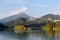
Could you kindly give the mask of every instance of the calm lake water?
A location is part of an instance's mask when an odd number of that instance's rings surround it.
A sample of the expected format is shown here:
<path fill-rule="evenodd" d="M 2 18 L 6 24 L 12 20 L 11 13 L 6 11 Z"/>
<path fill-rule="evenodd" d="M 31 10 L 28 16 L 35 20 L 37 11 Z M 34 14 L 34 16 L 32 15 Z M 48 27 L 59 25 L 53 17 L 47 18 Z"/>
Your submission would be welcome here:
<path fill-rule="evenodd" d="M 18 33 L 11 32 L 5 31 L 1 31 L 0 34 L 0 40 L 60 40 L 60 31 L 53 31 L 55 30 L 51 31 L 53 30 L 49 31 L 48 30 L 46 31 L 38 30 L 35 30 L 31 31 L 26 31 Z"/>

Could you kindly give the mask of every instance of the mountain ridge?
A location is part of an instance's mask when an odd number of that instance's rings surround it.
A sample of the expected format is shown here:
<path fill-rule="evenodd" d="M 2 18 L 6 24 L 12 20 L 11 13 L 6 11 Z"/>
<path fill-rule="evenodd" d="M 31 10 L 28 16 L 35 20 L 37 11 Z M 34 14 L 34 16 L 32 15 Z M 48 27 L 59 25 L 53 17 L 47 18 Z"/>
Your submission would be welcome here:
<path fill-rule="evenodd" d="M 41 17 L 42 18 L 46 18 L 47 19 L 49 17 L 53 19 L 60 20 L 60 15 L 50 14 L 48 14 Z"/>
<path fill-rule="evenodd" d="M 16 19 L 20 17 L 25 18 L 30 18 L 30 16 L 28 16 L 28 15 L 24 13 L 20 13 L 20 14 L 10 16 L 0 20 L 0 23 L 5 23 Z"/>

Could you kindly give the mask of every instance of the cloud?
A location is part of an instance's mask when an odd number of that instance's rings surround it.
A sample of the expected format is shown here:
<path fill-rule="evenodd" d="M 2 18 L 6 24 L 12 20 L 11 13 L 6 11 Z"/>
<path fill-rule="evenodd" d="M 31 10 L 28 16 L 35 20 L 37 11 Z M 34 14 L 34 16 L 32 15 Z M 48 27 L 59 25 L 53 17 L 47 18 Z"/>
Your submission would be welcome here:
<path fill-rule="evenodd" d="M 18 4 L 25 4 L 25 1 L 23 0 L 6 0 L 7 3 Z"/>
<path fill-rule="evenodd" d="M 24 5 L 22 8 L 18 10 L 10 11 L 11 16 L 12 15 L 16 15 L 22 13 L 26 13 L 27 9 Z"/>
<path fill-rule="evenodd" d="M 43 7 L 41 8 L 45 7 L 49 7 L 46 5 L 45 5 L 41 4 L 43 5 L 39 4 L 41 5 L 37 4 L 34 6 L 39 7 Z"/>
<path fill-rule="evenodd" d="M 34 3 L 35 8 L 36 7 L 40 7 L 45 8 L 43 7 L 48 7 L 48 5 L 38 3 Z"/>

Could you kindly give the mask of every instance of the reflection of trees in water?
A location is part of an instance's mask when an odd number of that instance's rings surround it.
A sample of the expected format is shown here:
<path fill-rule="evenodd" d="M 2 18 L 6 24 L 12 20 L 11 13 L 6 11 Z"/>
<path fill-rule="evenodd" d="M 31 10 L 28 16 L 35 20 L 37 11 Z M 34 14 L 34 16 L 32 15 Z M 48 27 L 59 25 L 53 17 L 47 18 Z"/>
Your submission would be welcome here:
<path fill-rule="evenodd" d="M 49 23 L 51 24 L 50 29 L 47 31 L 45 33 L 47 37 L 47 40 L 55 40 L 55 30 L 52 28 L 55 28 L 56 23 L 54 22 Z"/>
<path fill-rule="evenodd" d="M 19 36 L 21 40 L 33 40 L 33 39 L 37 40 L 43 38 L 42 40 L 46 40 L 44 39 L 49 40 L 59 40 L 55 37 L 58 37 L 56 36 L 58 32 L 59 33 L 59 31 L 57 32 L 56 30 L 47 30 L 45 31 L 40 31 L 36 32 L 30 31 L 32 32 L 27 32 L 19 33 Z"/>
<path fill-rule="evenodd" d="M 51 26 L 46 26 L 50 28 L 47 30 L 43 30 L 45 31 L 44 35 L 45 33 L 44 37 L 48 40 L 55 40 L 55 30 L 52 28 L 55 28 L 55 24 L 57 23 L 54 22 L 47 22 L 49 23 L 47 24 Z"/>
<path fill-rule="evenodd" d="M 54 22 L 53 21 L 50 29 L 51 34 L 50 32 L 51 36 L 51 40 L 55 40 L 55 30 L 52 28 L 55 28 L 56 23 Z"/>
<path fill-rule="evenodd" d="M 19 39 L 24 40 L 29 40 L 27 39 L 28 37 L 28 33 L 26 32 L 22 32 L 24 33 L 17 33 L 17 34 L 19 38 Z"/>
<path fill-rule="evenodd" d="M 44 37 L 47 39 L 45 40 L 55 40 L 55 31 L 53 30 L 48 30 L 46 31 L 45 31 L 44 35 L 45 33 Z"/>
<path fill-rule="evenodd" d="M 18 35 L 21 40 L 30 40 L 35 39 L 35 40 L 43 38 L 42 40 L 58 40 L 56 37 L 57 31 L 53 30 L 48 30 L 44 31 L 40 31 L 36 32 L 30 31 L 32 32 L 27 32 L 19 33 Z M 58 32 L 59 34 L 59 31 Z"/>
<path fill-rule="evenodd" d="M 52 40 L 55 40 L 55 30 L 51 30 L 51 32 L 52 38 L 51 36 Z"/>

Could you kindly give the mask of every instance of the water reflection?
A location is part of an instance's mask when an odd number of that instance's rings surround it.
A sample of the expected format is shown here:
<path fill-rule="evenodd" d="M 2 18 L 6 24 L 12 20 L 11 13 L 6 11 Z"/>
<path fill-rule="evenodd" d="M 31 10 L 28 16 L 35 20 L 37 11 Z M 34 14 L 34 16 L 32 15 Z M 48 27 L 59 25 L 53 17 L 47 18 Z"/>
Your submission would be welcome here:
<path fill-rule="evenodd" d="M 30 30 L 32 31 L 27 31 L 18 33 L 10 32 L 6 31 L 0 32 L 0 40 L 60 40 L 60 31 L 58 30 L 44 30 L 46 31 L 42 30 Z"/>
<path fill-rule="evenodd" d="M 55 40 L 55 30 L 47 30 L 46 32 L 45 30 L 44 36 L 46 40 Z"/>

